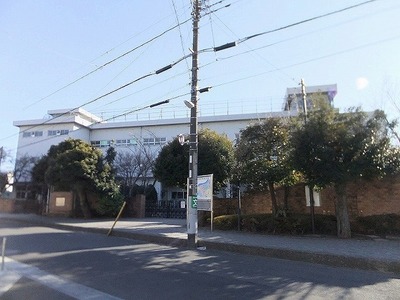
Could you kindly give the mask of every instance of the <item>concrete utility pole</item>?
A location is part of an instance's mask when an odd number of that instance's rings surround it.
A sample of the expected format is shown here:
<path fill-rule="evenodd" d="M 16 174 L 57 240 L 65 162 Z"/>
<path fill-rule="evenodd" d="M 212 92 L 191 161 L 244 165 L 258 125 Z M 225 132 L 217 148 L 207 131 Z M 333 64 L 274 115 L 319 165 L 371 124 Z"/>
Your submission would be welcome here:
<path fill-rule="evenodd" d="M 307 121 L 307 106 L 306 91 L 305 86 L 304 79 L 301 79 L 301 87 L 303 103 L 303 111 L 305 120 L 305 124 Z"/>
<path fill-rule="evenodd" d="M 1 166 L 3 158 L 3 147 L 0 147 L 0 172 L 1 170 Z"/>
<path fill-rule="evenodd" d="M 312 233 L 315 234 L 315 208 L 314 197 L 313 190 L 314 192 L 314 187 L 310 186 L 308 186 L 309 191 L 310 205 L 311 222 L 312 228 Z M 307 122 L 307 108 L 306 89 L 304 79 L 301 79 L 301 87 L 303 103 L 303 107 L 304 119 L 305 125 Z"/>
<path fill-rule="evenodd" d="M 193 42 L 192 67 L 191 90 L 191 101 L 193 105 L 190 114 L 190 134 L 189 143 L 190 147 L 189 152 L 189 189 L 187 208 L 187 227 L 188 239 L 187 244 L 189 248 L 196 248 L 197 244 L 198 225 L 197 204 L 197 190 L 198 168 L 198 123 L 197 118 L 198 86 L 198 79 L 197 75 L 198 69 L 198 28 L 200 13 L 200 5 L 199 0 L 193 0 L 193 9 L 192 13 L 193 17 Z"/>

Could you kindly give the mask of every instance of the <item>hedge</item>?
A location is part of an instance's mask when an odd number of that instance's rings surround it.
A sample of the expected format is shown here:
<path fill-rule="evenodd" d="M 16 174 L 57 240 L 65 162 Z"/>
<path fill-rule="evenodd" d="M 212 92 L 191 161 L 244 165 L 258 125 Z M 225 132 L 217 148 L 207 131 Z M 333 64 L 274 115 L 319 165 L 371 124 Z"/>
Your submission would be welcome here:
<path fill-rule="evenodd" d="M 240 225 L 242 231 L 262 233 L 273 234 L 292 234 L 299 235 L 312 233 L 311 218 L 310 214 L 291 214 L 285 217 L 282 216 L 276 217 L 270 214 L 253 214 L 249 215 L 242 215 Z M 391 235 L 400 235 L 400 215 L 389 214 L 387 215 L 380 215 L 359 217 L 351 222 L 351 227 L 354 234 L 378 235 L 382 236 Z M 331 215 L 320 215 L 316 214 L 314 219 L 315 225 L 315 234 L 336 235 L 337 233 L 336 217 Z M 237 215 L 223 215 L 214 218 L 214 228 L 221 230 L 238 230 L 238 219 Z"/>

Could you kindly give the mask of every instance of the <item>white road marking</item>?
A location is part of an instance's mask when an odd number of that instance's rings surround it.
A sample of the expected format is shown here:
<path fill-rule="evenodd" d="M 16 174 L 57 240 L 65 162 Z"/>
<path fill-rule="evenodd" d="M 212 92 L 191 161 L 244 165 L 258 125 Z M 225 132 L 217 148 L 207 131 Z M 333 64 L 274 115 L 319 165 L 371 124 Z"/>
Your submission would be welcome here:
<path fill-rule="evenodd" d="M 22 276 L 12 271 L 2 270 L 4 271 L 0 271 L 0 297 L 10 289 L 21 277 Z"/>
<path fill-rule="evenodd" d="M 16 261 L 6 257 L 5 260 L 6 271 L 0 272 L 0 295 L 10 289 L 14 283 L 22 277 L 28 278 L 55 290 L 64 294 L 75 298 L 84 300 L 87 299 L 105 299 L 116 300 L 122 299 L 83 285 L 66 280 L 58 276 L 43 271 L 36 267 L 31 266 Z M 2 279 L 4 275 L 5 280 Z M 2 286 L 4 281 L 4 287 Z"/>

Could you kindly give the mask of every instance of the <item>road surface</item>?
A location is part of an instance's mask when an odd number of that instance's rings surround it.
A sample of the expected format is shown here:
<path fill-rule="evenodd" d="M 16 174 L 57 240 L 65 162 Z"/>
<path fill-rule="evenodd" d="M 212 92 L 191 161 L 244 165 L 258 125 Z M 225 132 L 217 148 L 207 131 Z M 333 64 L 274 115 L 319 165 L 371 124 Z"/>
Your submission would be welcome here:
<path fill-rule="evenodd" d="M 129 239 L 75 231 L 69 231 L 4 221 L 0 221 L 0 238 L 7 237 L 5 271 L 0 272 L 0 299 L 208 299 L 374 299 L 400 299 L 400 276 L 383 273 L 331 267 L 314 264 L 208 250 L 192 250 L 171 247 L 136 241 Z"/>

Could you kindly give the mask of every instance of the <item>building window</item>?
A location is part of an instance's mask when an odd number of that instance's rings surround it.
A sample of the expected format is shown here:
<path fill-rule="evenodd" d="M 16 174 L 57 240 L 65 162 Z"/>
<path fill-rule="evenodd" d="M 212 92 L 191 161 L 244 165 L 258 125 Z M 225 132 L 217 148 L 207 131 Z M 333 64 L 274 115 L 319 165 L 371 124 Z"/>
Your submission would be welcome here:
<path fill-rule="evenodd" d="M 100 147 L 100 141 L 91 141 L 91 145 L 95 147 Z"/>
<path fill-rule="evenodd" d="M 70 134 L 69 133 L 69 130 L 49 130 L 48 132 L 48 136 L 66 135 Z"/>
<path fill-rule="evenodd" d="M 126 146 L 137 145 L 137 143 L 136 139 L 118 139 L 116 140 L 115 141 L 115 146 Z"/>
<path fill-rule="evenodd" d="M 106 140 L 101 140 L 100 143 L 100 147 L 106 147 L 110 146 L 111 142 L 112 141 Z"/>
<path fill-rule="evenodd" d="M 107 140 L 91 141 L 91 145 L 95 147 L 101 147 L 99 148 L 113 146 L 120 147 L 135 146 L 139 143 L 138 142 L 136 138 L 133 138 L 129 139 L 125 139 Z M 164 137 L 160 138 L 143 138 L 143 145 L 163 145 L 167 143 L 167 139 Z"/>
<path fill-rule="evenodd" d="M 43 131 L 30 131 L 32 132 L 25 131 L 27 132 L 23 132 L 23 136 L 24 138 L 31 137 L 39 137 L 43 136 Z"/>
<path fill-rule="evenodd" d="M 152 137 L 153 138 L 143 138 L 143 145 L 161 145 L 166 144 L 166 138 L 164 137 L 160 138 L 156 138 Z"/>
<path fill-rule="evenodd" d="M 185 192 L 179 192 L 173 191 L 175 192 L 171 192 L 171 199 L 173 200 L 177 200 L 186 199 L 187 195 L 187 193 Z"/>
<path fill-rule="evenodd" d="M 107 140 L 101 140 L 99 141 L 91 141 L 91 144 L 92 146 L 100 148 L 109 147 L 111 143 L 111 141 Z"/>

